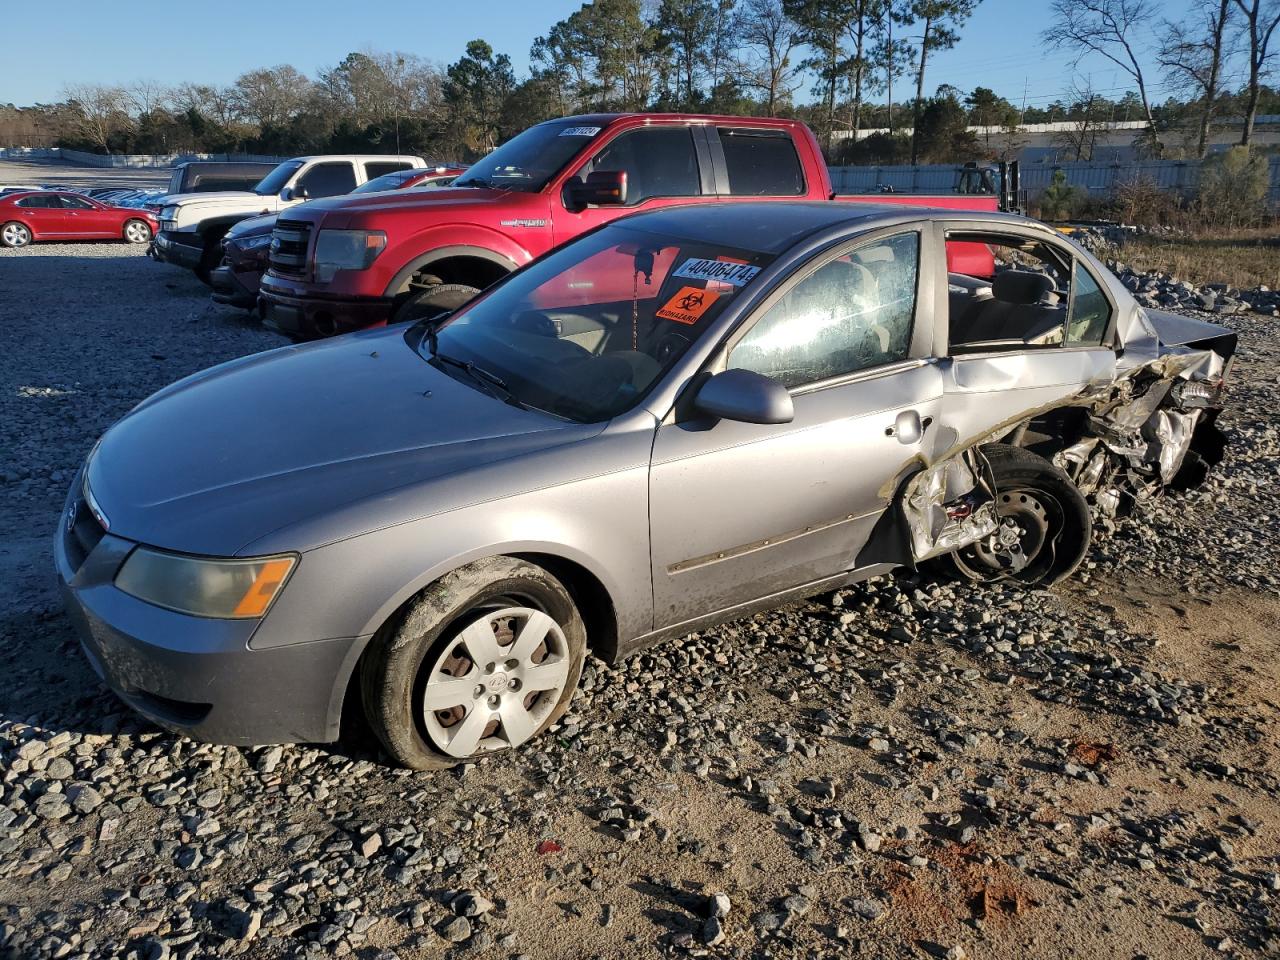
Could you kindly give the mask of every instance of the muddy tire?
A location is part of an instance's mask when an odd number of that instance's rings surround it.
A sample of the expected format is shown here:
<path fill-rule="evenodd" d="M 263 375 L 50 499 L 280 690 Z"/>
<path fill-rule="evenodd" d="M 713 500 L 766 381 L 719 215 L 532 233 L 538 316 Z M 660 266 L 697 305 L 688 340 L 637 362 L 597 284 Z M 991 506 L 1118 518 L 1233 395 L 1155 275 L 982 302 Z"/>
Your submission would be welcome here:
<path fill-rule="evenodd" d="M 463 284 L 442 284 L 433 285 L 410 295 L 398 306 L 394 315 L 393 322 L 411 322 L 443 316 L 454 311 L 464 305 L 481 292 L 478 288 Z"/>
<path fill-rule="evenodd" d="M 496 557 L 470 564 L 448 574 L 422 591 L 391 624 L 376 635 L 362 660 L 360 677 L 363 706 L 371 728 L 396 763 L 417 770 L 444 769 L 491 753 L 517 747 L 541 734 L 565 713 L 576 689 L 586 653 L 586 629 L 566 588 L 546 570 L 518 558 Z"/>
<path fill-rule="evenodd" d="M 1091 516 L 1086 500 L 1065 473 L 1044 458 L 1019 447 L 995 444 L 982 447 L 995 479 L 997 511 L 1002 521 L 999 532 L 938 559 L 938 567 L 950 575 L 961 580 L 984 582 L 1013 580 L 1036 586 L 1049 586 L 1071 575 L 1085 557 L 1091 540 Z"/>

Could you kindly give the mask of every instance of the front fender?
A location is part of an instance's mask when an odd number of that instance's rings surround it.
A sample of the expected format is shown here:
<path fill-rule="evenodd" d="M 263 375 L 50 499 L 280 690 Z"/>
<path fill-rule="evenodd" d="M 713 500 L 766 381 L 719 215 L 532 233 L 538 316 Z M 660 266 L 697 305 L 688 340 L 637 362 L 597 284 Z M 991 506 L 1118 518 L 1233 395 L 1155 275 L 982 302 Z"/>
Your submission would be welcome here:
<path fill-rule="evenodd" d="M 415 273 L 434 262 L 456 256 L 473 257 L 485 260 L 509 272 L 531 261 L 535 254 L 501 232 L 473 224 L 456 223 L 435 226 L 398 245 L 382 257 L 386 262 L 403 264 L 386 283 L 383 296 L 392 297 L 404 292 Z"/>

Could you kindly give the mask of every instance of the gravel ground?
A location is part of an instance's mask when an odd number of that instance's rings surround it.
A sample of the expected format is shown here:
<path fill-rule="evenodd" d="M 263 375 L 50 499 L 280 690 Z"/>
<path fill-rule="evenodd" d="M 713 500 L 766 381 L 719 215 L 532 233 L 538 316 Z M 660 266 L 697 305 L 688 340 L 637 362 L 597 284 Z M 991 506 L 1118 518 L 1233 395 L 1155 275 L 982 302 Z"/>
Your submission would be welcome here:
<path fill-rule="evenodd" d="M 1100 537 L 1084 572 L 1054 591 L 958 588 L 901 574 L 694 635 L 612 668 L 592 660 L 572 710 L 554 733 L 523 751 L 443 775 L 388 769 L 359 730 L 338 746 L 244 749 L 199 745 L 150 728 L 101 688 L 84 662 L 53 588 L 48 545 L 67 483 L 97 434 L 150 392 L 190 371 L 282 341 L 210 303 L 196 280 L 121 245 L 79 244 L 0 252 L 0 814 L 0 956 L 89 958 L 468 957 L 945 957 L 949 958 L 1265 956 L 1280 952 L 1280 757 L 1276 756 L 1279 598 L 1280 341 L 1271 318 L 1245 313 L 1228 320 L 1244 335 L 1227 416 L 1232 455 L 1203 490 L 1158 501 Z"/>

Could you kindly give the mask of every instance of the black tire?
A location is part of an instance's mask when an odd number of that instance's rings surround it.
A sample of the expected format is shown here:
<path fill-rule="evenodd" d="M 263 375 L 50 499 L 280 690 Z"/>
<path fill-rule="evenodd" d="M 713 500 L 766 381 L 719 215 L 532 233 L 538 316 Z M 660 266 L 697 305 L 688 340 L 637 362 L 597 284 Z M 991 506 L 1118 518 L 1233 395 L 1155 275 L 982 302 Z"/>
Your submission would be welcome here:
<path fill-rule="evenodd" d="M 480 293 L 479 289 L 470 285 L 441 283 L 433 285 L 409 295 L 397 308 L 394 317 L 394 322 L 412 322 L 446 315 L 464 305 Z"/>
<path fill-rule="evenodd" d="M 130 219 L 122 225 L 122 238 L 127 242 L 133 244 L 149 243 L 153 238 L 151 227 L 144 219 Z M 134 237 L 129 236 L 133 227 Z"/>
<path fill-rule="evenodd" d="M 538 736 L 565 714 L 577 686 L 586 654 L 586 629 L 566 587 L 545 570 L 531 563 L 511 557 L 495 557 L 469 564 L 442 577 L 415 597 L 400 616 L 377 634 L 362 659 L 360 677 L 363 706 L 371 728 L 396 763 L 417 770 L 444 769 L 503 748 L 506 721 L 492 702 L 522 691 L 514 700 L 539 723 L 520 743 Z M 566 669 L 562 692 L 524 692 L 521 687 L 506 688 L 506 675 L 500 671 L 501 696 L 490 697 L 484 686 L 493 677 L 470 651 L 464 633 L 498 611 L 517 607 L 545 613 L 560 630 L 553 643 L 562 647 L 555 661 Z M 477 724 L 487 730 L 481 742 L 489 745 L 465 756 L 449 755 L 442 744 L 442 716 L 447 718 L 451 710 L 428 710 L 426 698 L 428 680 L 443 662 L 450 665 L 461 655 L 472 660 L 470 667 L 449 667 L 449 678 L 467 679 L 477 686 L 474 702 L 449 709 L 459 711 L 452 721 L 460 726 L 476 712 Z M 543 648 L 543 665 L 552 662 L 550 633 Z M 502 658 L 515 652 L 518 644 L 513 639 Z M 502 645 L 501 634 L 495 630 L 488 639 Z M 505 672 L 514 661 L 507 660 L 501 668 Z"/>
<path fill-rule="evenodd" d="M 1084 559 L 1091 540 L 1091 516 L 1086 500 L 1066 474 L 1047 460 L 1022 448 L 997 443 L 980 448 L 991 468 L 995 483 L 997 510 L 1008 533 L 1009 543 L 1000 544 L 998 533 L 938 559 L 940 567 L 950 575 L 963 580 L 985 582 L 1011 580 L 1037 586 L 1049 586 L 1070 576 Z"/>
<path fill-rule="evenodd" d="M 15 221 L 0 224 L 0 246 L 12 248 L 20 248 L 30 245 L 33 239 L 32 231 L 25 224 Z"/>

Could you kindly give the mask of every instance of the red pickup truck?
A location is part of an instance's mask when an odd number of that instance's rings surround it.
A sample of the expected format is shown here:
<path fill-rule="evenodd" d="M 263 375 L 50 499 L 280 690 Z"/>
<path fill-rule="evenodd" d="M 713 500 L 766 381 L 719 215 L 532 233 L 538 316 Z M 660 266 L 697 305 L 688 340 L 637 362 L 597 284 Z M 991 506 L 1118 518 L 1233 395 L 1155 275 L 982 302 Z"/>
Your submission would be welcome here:
<path fill-rule="evenodd" d="M 266 325 L 301 340 L 392 322 L 412 320 L 455 308 L 495 281 L 560 243 L 622 215 L 669 205 L 732 200 L 891 202 L 990 210 L 1000 207 L 997 195 L 835 196 L 817 140 L 804 124 L 791 120 L 698 115 L 633 113 L 584 115 L 547 121 L 526 130 L 469 168 L 451 188 L 422 194 L 354 195 L 311 202 L 280 215 L 271 243 L 270 269 L 261 282 L 259 306 Z"/>

